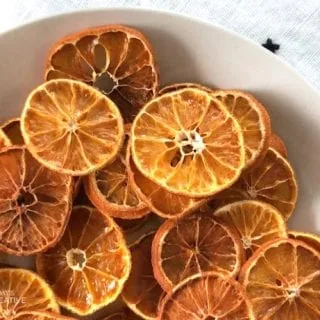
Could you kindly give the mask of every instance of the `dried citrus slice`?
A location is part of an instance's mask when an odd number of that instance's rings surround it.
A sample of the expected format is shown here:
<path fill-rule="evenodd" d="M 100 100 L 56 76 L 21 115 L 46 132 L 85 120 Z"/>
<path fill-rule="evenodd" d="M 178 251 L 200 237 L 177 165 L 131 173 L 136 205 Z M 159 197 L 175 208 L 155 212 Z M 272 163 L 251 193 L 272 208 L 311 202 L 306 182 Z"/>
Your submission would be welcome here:
<path fill-rule="evenodd" d="M 228 187 L 237 180 L 245 164 L 243 139 L 239 125 L 226 109 L 221 102 L 214 98 L 208 93 L 199 89 L 191 88 L 177 91 L 163 95 L 146 104 L 134 120 L 132 131 L 132 157 L 139 171 L 151 180 L 171 192 L 192 197 L 203 197 L 212 195 Z"/>
<path fill-rule="evenodd" d="M 216 221 L 211 214 L 197 213 L 178 220 L 166 220 L 158 230 L 153 241 L 152 250 L 152 263 L 155 277 L 164 290 L 168 292 L 175 286 L 183 280 L 195 274 L 214 271 L 229 276 L 237 276 L 241 266 L 243 257 L 243 251 L 240 238 L 233 230 Z"/>
<path fill-rule="evenodd" d="M 214 216 L 227 225 L 232 227 L 237 230 L 240 236 L 244 250 L 245 250 L 247 259 L 252 255 L 252 253 L 268 241 L 278 238 L 283 238 L 287 237 L 286 224 L 280 212 L 272 206 L 264 202 L 252 200 L 245 200 L 226 205 L 214 212 Z"/>
<path fill-rule="evenodd" d="M 148 220 L 148 217 L 150 216 L 144 216 L 144 217 L 137 219 L 130 220 L 126 219 L 115 218 L 115 221 L 125 234 L 126 233 L 130 233 L 135 231 L 141 228 Z"/>
<path fill-rule="evenodd" d="M 12 318 L 9 319 L 11 320 L 76 320 L 73 318 L 64 316 L 56 313 L 48 312 L 28 311 L 20 313 Z"/>
<path fill-rule="evenodd" d="M 164 94 L 176 91 L 181 89 L 190 88 L 197 88 L 208 92 L 212 92 L 213 89 L 210 89 L 210 88 L 200 84 L 188 82 L 183 82 L 185 83 L 174 83 L 166 86 L 160 89 L 158 94 L 159 96 Z"/>
<path fill-rule="evenodd" d="M 84 175 L 100 168 L 115 158 L 121 146 L 124 133 L 123 122 L 117 106 L 108 98 L 97 90 L 81 82 L 70 80 L 61 79 L 47 82 L 37 87 L 28 97 L 21 118 L 21 128 L 25 143 L 30 151 L 38 161 L 53 170 L 73 175 Z"/>
<path fill-rule="evenodd" d="M 84 206 L 77 206 L 73 208 L 70 220 L 65 233 L 60 242 L 54 247 L 37 257 L 37 271 L 48 281 L 55 293 L 58 303 L 73 312 L 80 315 L 85 315 L 90 314 L 114 301 L 118 297 L 129 274 L 131 266 L 130 253 L 126 246 L 123 236 L 119 228 L 110 217 L 104 216 L 95 209 Z"/>
<path fill-rule="evenodd" d="M 128 280 L 126 283 L 122 292 L 122 297 L 127 306 L 144 319 L 157 319 L 158 304 L 163 294 L 163 291 L 154 277 L 151 259 L 151 249 L 154 232 L 150 233 L 145 235 L 136 242 L 130 247 L 132 258 L 132 269 Z"/>
<path fill-rule="evenodd" d="M 298 240 L 303 242 L 315 249 L 320 253 L 320 236 L 315 234 L 299 231 L 290 231 L 288 232 L 289 238 Z"/>
<path fill-rule="evenodd" d="M 9 139 L 13 145 L 24 145 L 24 141 L 22 135 L 20 127 L 20 118 L 12 118 L 5 122 L 1 127 L 1 128 L 6 135 Z"/>
<path fill-rule="evenodd" d="M 28 311 L 50 311 L 59 312 L 59 307 L 55 299 L 53 292 L 43 279 L 34 273 L 30 271 L 22 269 L 14 269 L 6 268 L 4 269 L 0 269 L 0 319 L 7 320 L 15 319 L 20 313 Z"/>
<path fill-rule="evenodd" d="M 139 198 L 143 200 L 153 212 L 161 217 L 168 219 L 175 219 L 183 216 L 195 210 L 205 203 L 208 199 L 204 198 L 193 198 L 186 196 L 173 193 L 168 191 L 164 188 L 155 183 L 143 175 L 137 168 L 130 155 L 127 160 L 127 164 L 129 179 L 134 188 L 137 193 Z"/>
<path fill-rule="evenodd" d="M 155 60 L 152 46 L 147 39 L 142 33 L 135 29 L 119 25 L 108 25 L 100 27 L 91 28 L 64 38 L 54 45 L 47 60 L 47 65 L 45 78 L 47 80 L 59 78 L 67 78 L 79 80 L 92 85 L 99 89 L 110 97 L 120 108 L 126 122 L 132 120 L 138 109 L 157 94 L 158 88 L 158 68 Z"/>
<path fill-rule="evenodd" d="M 103 320 L 140 320 L 141 318 L 134 313 L 129 309 L 125 309 L 123 310 L 122 310 L 113 314 L 106 316 L 108 317 L 103 318 Z"/>
<path fill-rule="evenodd" d="M 288 157 L 288 153 L 284 142 L 276 133 L 272 132 L 271 137 L 270 135 L 269 147 L 272 148 L 282 155 L 285 159 L 286 158 Z"/>
<path fill-rule="evenodd" d="M 126 152 L 127 154 L 129 136 L 126 135 L 125 143 L 114 161 L 101 169 L 91 174 L 84 179 L 86 193 L 88 197 L 98 210 L 105 214 L 124 219 L 135 219 L 140 218 L 148 214 L 150 210 L 144 202 L 140 199 L 128 178 L 128 172 L 126 162 Z"/>
<path fill-rule="evenodd" d="M 289 239 L 280 239 L 266 244 L 256 251 L 243 267 L 241 272 L 240 279 L 244 286 L 248 297 L 252 305 L 255 319 L 288 319 L 293 320 L 310 319 L 315 320 L 320 318 L 320 291 L 319 287 L 320 275 L 320 255 L 317 251 L 300 241 Z"/>
<path fill-rule="evenodd" d="M 289 162 L 279 153 L 273 149 L 269 148 L 265 158 L 263 160 L 258 166 L 242 174 L 240 178 L 232 187 L 216 196 L 215 205 L 222 205 L 240 200 L 251 199 L 263 201 L 269 203 L 279 210 L 285 219 L 286 221 L 291 215 L 296 205 L 298 189 L 294 171 Z"/>
<path fill-rule="evenodd" d="M 36 161 L 24 147 L 10 147 L 0 152 L 0 250 L 15 255 L 30 255 L 45 250 L 56 243 L 62 235 L 70 214 L 72 198 L 72 179 L 69 175 L 60 174 L 46 168 Z"/>
<path fill-rule="evenodd" d="M 251 309 L 241 285 L 232 278 L 224 277 L 222 274 L 212 274 L 197 275 L 187 279 L 176 287 L 173 292 L 168 294 L 161 305 L 159 316 L 158 320 L 175 320 L 179 319 L 188 320 L 209 320 L 213 319 L 226 320 L 248 320 L 252 319 L 251 314 Z"/>
<path fill-rule="evenodd" d="M 4 147 L 12 145 L 11 144 L 11 143 L 9 139 L 3 131 L 4 130 L 0 129 L 0 149 Z"/>

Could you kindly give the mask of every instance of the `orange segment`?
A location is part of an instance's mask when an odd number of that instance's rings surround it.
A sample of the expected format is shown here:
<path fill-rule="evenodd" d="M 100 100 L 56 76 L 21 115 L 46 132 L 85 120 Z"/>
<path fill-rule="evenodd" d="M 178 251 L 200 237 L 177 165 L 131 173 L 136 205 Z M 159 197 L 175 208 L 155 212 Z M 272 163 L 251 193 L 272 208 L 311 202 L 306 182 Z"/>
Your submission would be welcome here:
<path fill-rule="evenodd" d="M 108 25 L 100 27 L 91 28 L 64 38 L 54 45 L 47 60 L 47 65 L 45 78 L 48 80 L 60 78 L 75 79 L 88 83 L 99 89 L 110 97 L 119 107 L 126 122 L 132 120 L 138 109 L 155 96 L 158 90 L 158 68 L 154 56 L 153 49 L 147 39 L 142 33 L 135 29 L 119 25 Z"/>
<path fill-rule="evenodd" d="M 56 313 L 48 312 L 28 311 L 26 312 L 24 312 L 20 313 L 12 318 L 12 320 L 74 320 L 74 318 L 64 316 Z"/>
<path fill-rule="evenodd" d="M 46 168 L 36 161 L 24 147 L 12 147 L 0 152 L 0 200 L 0 250 L 15 255 L 31 255 L 45 250 L 53 245 L 59 240 L 63 233 L 71 210 L 72 194 L 72 179 L 70 176 L 57 173 Z"/>
<path fill-rule="evenodd" d="M 146 104 L 135 119 L 132 128 L 132 157 L 139 171 L 151 180 L 171 192 L 192 197 L 203 197 L 212 195 L 228 187 L 237 180 L 245 164 L 243 140 L 240 127 L 221 102 L 214 98 L 208 93 L 199 89 L 183 89 L 159 97 Z"/>
<path fill-rule="evenodd" d="M 254 315 L 256 320 L 269 319 L 288 319 L 293 320 L 310 319 L 315 320 L 320 318 L 320 289 L 319 285 L 320 281 L 320 255 L 317 251 L 300 241 L 289 239 L 280 239 L 265 245 L 255 252 L 255 253 L 247 262 L 242 269 L 240 277 L 253 308 Z"/>
<path fill-rule="evenodd" d="M 163 294 L 163 291 L 157 282 L 154 277 L 151 259 L 151 249 L 154 232 L 144 235 L 144 236 L 131 246 L 132 264 L 132 269 L 128 280 L 122 292 L 122 297 L 127 306 L 144 319 L 157 319 L 158 304 Z"/>
<path fill-rule="evenodd" d="M 229 228 L 217 222 L 212 215 L 202 213 L 198 213 L 183 218 L 179 220 L 166 220 L 158 230 L 153 241 L 152 250 L 152 263 L 156 279 L 165 291 L 169 292 L 172 288 L 185 279 L 195 274 L 214 271 L 224 275 L 233 277 L 237 276 L 241 266 L 243 255 L 243 251 L 239 236 Z"/>
<path fill-rule="evenodd" d="M 112 163 L 91 174 L 84 179 L 87 196 L 99 211 L 105 214 L 124 219 L 135 219 L 140 218 L 148 214 L 150 211 L 146 204 L 140 199 L 128 178 L 128 172 L 126 162 L 127 145 L 129 138 L 128 135 L 120 152 Z"/>
<path fill-rule="evenodd" d="M 297 199 L 298 189 L 297 183 L 294 171 L 289 162 L 280 154 L 275 150 L 270 147 L 266 155 L 266 156 L 260 164 L 248 171 L 243 173 L 240 178 L 232 187 L 216 196 L 215 205 L 222 205 L 240 200 L 251 199 L 263 201 L 269 203 L 279 210 L 285 219 L 288 220 L 292 213 L 295 207 Z"/>
<path fill-rule="evenodd" d="M 159 96 L 164 94 L 176 91 L 181 89 L 190 88 L 197 88 L 208 92 L 212 92 L 214 90 L 210 88 L 200 84 L 188 82 L 184 82 L 182 83 L 175 83 L 168 85 L 167 85 L 160 89 L 158 94 Z"/>
<path fill-rule="evenodd" d="M 238 232 L 242 241 L 242 245 L 246 253 L 247 260 L 251 256 L 254 251 L 261 247 L 264 243 L 277 238 L 283 238 L 287 237 L 286 224 L 280 212 L 272 206 L 264 202 L 251 200 L 245 200 L 226 205 L 214 212 L 214 216 L 215 216 L 226 225 L 231 226 Z"/>
<path fill-rule="evenodd" d="M 124 133 L 123 122 L 117 106 L 103 94 L 89 86 L 73 80 L 53 80 L 39 86 L 28 96 L 21 118 L 21 127 L 24 140 L 29 150 L 39 162 L 53 170 L 73 175 L 85 175 L 104 166 L 115 158 L 121 146 Z"/>
<path fill-rule="evenodd" d="M 288 153 L 284 142 L 276 133 L 272 132 L 271 137 L 270 135 L 269 147 L 272 148 L 282 155 L 285 159 L 286 158 L 288 157 Z"/>
<path fill-rule="evenodd" d="M 289 231 L 288 234 L 291 239 L 295 239 L 301 241 L 302 241 L 319 252 L 320 254 L 320 236 L 310 233 L 299 231 Z"/>
<path fill-rule="evenodd" d="M 246 320 L 253 319 L 251 316 L 251 310 L 241 285 L 232 279 L 218 274 L 197 275 L 187 279 L 176 287 L 172 293 L 168 294 L 162 303 L 158 319 L 161 320 L 175 320 L 179 319 L 188 320 L 209 320 L 213 319 L 230 320 Z"/>
<path fill-rule="evenodd" d="M 5 122 L 1 127 L 1 128 L 6 135 L 9 139 L 13 145 L 24 145 L 24 141 L 22 135 L 20 127 L 20 118 L 12 118 Z"/>
<path fill-rule="evenodd" d="M 119 228 L 110 217 L 104 216 L 95 209 L 83 206 L 74 207 L 68 226 L 64 235 L 60 242 L 54 247 L 37 257 L 37 270 L 48 282 L 56 294 L 57 300 L 61 305 L 73 312 L 80 315 L 88 315 L 109 304 L 117 298 L 121 292 L 124 284 L 128 277 L 131 268 L 130 253 L 126 246 L 123 236 Z"/>
<path fill-rule="evenodd" d="M 11 143 L 7 136 L 3 131 L 4 130 L 0 129 L 0 149 L 4 147 L 12 145 L 11 144 Z"/>
<path fill-rule="evenodd" d="M 30 271 L 22 269 L 0 269 L 0 290 L 1 294 L 0 309 L 0 318 L 3 320 L 10 320 L 15 319 L 20 313 L 34 311 L 50 311 L 59 312 L 59 307 L 56 301 L 53 293 L 49 286 L 36 274 Z"/>

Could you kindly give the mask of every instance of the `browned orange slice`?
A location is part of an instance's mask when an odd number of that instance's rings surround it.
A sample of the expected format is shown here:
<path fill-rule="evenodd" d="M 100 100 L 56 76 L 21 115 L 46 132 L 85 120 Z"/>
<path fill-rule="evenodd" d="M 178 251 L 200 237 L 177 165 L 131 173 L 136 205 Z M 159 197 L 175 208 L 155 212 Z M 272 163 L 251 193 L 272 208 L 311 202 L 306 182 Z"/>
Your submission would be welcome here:
<path fill-rule="evenodd" d="M 12 145 L 11 144 L 11 143 L 7 136 L 3 131 L 4 130 L 0 129 L 0 149 L 4 147 Z"/>
<path fill-rule="evenodd" d="M 149 216 L 144 216 L 144 217 L 137 219 L 130 220 L 126 219 L 115 218 L 115 221 L 125 234 L 133 232 L 141 228 L 148 220 Z"/>
<path fill-rule="evenodd" d="M 152 46 L 147 39 L 142 33 L 135 29 L 120 25 L 108 25 L 100 27 L 91 28 L 64 38 L 54 45 L 47 60 L 46 80 L 61 78 L 65 78 L 79 80 L 94 86 L 110 97 L 119 107 L 126 122 L 132 120 L 138 109 L 155 96 L 158 90 L 158 68 L 155 60 Z"/>
<path fill-rule="evenodd" d="M 131 266 L 130 254 L 122 234 L 119 228 L 110 217 L 104 216 L 95 209 L 83 206 L 74 207 L 68 226 L 64 235 L 60 242 L 54 247 L 37 257 L 37 271 L 48 281 L 55 293 L 58 303 L 73 312 L 80 315 L 86 315 L 90 314 L 114 301 L 118 297 L 122 290 L 123 286 L 129 275 Z"/>
<path fill-rule="evenodd" d="M 163 293 L 163 291 L 154 277 L 151 259 L 151 249 L 154 232 L 145 235 L 130 247 L 132 258 L 132 269 L 128 280 L 126 283 L 122 292 L 122 297 L 128 307 L 143 318 L 152 320 L 157 318 L 158 305 Z"/>
<path fill-rule="evenodd" d="M 276 133 L 272 132 L 269 143 L 270 148 L 272 148 L 282 155 L 285 159 L 286 158 L 288 157 L 288 153 L 284 142 Z"/>
<path fill-rule="evenodd" d="M 50 311 L 59 312 L 59 307 L 55 299 L 53 292 L 43 279 L 34 273 L 30 271 L 22 269 L 0 269 L 0 290 L 1 294 L 0 303 L 0 319 L 4 320 L 21 319 L 27 319 L 19 315 L 24 312 L 39 311 Z"/>
<path fill-rule="evenodd" d="M 250 199 L 263 201 L 269 203 L 279 210 L 286 220 L 290 217 L 296 205 L 298 190 L 297 183 L 294 171 L 289 162 L 279 153 L 270 147 L 265 157 L 259 165 L 244 173 L 240 178 L 232 187 L 216 196 L 215 205 L 221 205 L 241 200 Z"/>
<path fill-rule="evenodd" d="M 124 133 L 123 122 L 117 106 L 108 98 L 97 90 L 87 85 L 77 81 L 61 79 L 47 82 L 39 86 L 31 92 L 26 102 L 21 119 L 21 128 L 25 143 L 29 150 L 38 161 L 49 168 L 57 171 L 73 175 L 85 175 L 104 166 L 115 158 L 121 146 Z"/>
<path fill-rule="evenodd" d="M 247 259 L 251 256 L 254 251 L 261 247 L 264 243 L 277 238 L 283 238 L 287 237 L 286 224 L 281 214 L 277 209 L 270 205 L 261 201 L 249 200 L 245 200 L 226 205 L 214 212 L 214 216 L 215 216 L 226 225 L 231 226 L 236 230 L 237 230 L 240 236 L 244 250 L 245 250 Z"/>
<path fill-rule="evenodd" d="M 200 84 L 189 82 L 184 82 L 182 83 L 175 83 L 168 85 L 167 85 L 160 89 L 158 94 L 159 96 L 164 94 L 176 91 L 181 89 L 190 88 L 197 88 L 208 92 L 212 92 L 214 90 L 210 88 Z"/>
<path fill-rule="evenodd" d="M 48 312 L 28 311 L 20 313 L 12 318 L 9 319 L 11 320 L 74 320 L 74 318 L 64 316 L 56 313 Z"/>
<path fill-rule="evenodd" d="M 46 168 L 36 161 L 24 147 L 11 147 L 0 152 L 0 250 L 15 255 L 31 255 L 45 250 L 53 245 L 59 240 L 63 233 L 71 210 L 72 194 L 72 179 L 70 176 L 57 173 Z"/>
<path fill-rule="evenodd" d="M 251 309 L 248 302 L 242 287 L 238 282 L 228 277 L 212 273 L 214 274 L 197 275 L 187 279 L 176 287 L 172 293 L 168 294 L 162 303 L 158 319 L 161 320 L 210 320 L 214 319 L 221 320 L 252 320 Z"/>
<path fill-rule="evenodd" d="M 6 135 L 9 139 L 13 145 L 24 145 L 24 141 L 22 135 L 20 127 L 20 118 L 12 118 L 5 122 L 1 127 L 1 128 Z"/>
<path fill-rule="evenodd" d="M 299 231 L 289 231 L 288 234 L 290 238 L 302 241 L 316 250 L 320 253 L 320 236 L 315 234 Z"/>
<path fill-rule="evenodd" d="M 201 213 L 197 213 L 178 220 L 166 220 L 158 230 L 153 241 L 152 250 L 152 261 L 155 277 L 164 290 L 168 292 L 179 283 L 185 279 L 195 274 L 207 272 L 217 272 L 223 275 L 234 277 L 237 276 L 241 266 L 244 252 L 241 245 L 241 241 L 238 235 L 231 229 L 216 221 L 212 215 Z"/>
<path fill-rule="evenodd" d="M 146 104 L 135 119 L 132 128 L 132 157 L 139 171 L 154 182 L 171 192 L 191 197 L 203 197 L 212 195 L 228 187 L 237 180 L 245 164 L 244 145 L 240 127 L 221 102 L 214 98 L 207 92 L 199 89 L 189 88 L 162 95 Z"/>
<path fill-rule="evenodd" d="M 303 242 L 290 239 L 281 239 L 266 244 L 256 251 L 243 267 L 241 272 L 240 279 L 244 286 L 248 297 L 252 305 L 254 314 L 254 319 L 259 320 L 269 319 L 312 320 L 320 319 L 320 290 L 319 286 L 320 280 L 320 253 L 307 245 Z"/>
<path fill-rule="evenodd" d="M 113 314 L 106 316 L 108 317 L 103 318 L 103 320 L 140 320 L 141 318 L 134 313 L 129 309 L 125 309 L 123 310 L 122 310 Z"/>

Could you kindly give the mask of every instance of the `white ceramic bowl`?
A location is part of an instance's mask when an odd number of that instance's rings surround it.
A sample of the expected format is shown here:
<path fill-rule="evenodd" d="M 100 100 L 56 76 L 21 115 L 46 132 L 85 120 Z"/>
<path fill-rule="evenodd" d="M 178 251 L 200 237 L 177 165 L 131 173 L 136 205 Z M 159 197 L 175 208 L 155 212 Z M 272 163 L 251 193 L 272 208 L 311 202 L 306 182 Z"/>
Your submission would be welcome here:
<path fill-rule="evenodd" d="M 267 107 L 271 115 L 274 130 L 284 138 L 289 152 L 289 158 L 297 172 L 300 189 L 297 208 L 289 223 L 292 228 L 320 232 L 320 94 L 313 89 L 288 65 L 260 46 L 220 27 L 187 17 L 160 11 L 133 9 L 98 9 L 100 10 L 85 11 L 56 16 L 28 24 L 0 35 L 0 120 L 19 115 L 27 95 L 32 88 L 42 82 L 45 58 L 50 46 L 61 37 L 84 28 L 112 23 L 126 24 L 141 29 L 150 39 L 155 48 L 160 67 L 161 84 L 180 81 L 193 81 L 222 88 L 234 88 L 248 90 L 257 96 Z"/>

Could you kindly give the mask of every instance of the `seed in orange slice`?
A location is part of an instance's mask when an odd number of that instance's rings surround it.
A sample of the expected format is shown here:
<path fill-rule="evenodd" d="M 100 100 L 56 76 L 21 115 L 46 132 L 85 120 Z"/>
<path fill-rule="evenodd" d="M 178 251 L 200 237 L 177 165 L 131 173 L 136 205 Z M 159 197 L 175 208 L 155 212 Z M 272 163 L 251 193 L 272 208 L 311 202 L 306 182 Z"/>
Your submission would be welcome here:
<path fill-rule="evenodd" d="M 24 147 L 11 147 L 0 151 L 0 250 L 15 255 L 31 255 L 43 251 L 52 246 L 59 240 L 63 233 L 70 214 L 72 198 L 72 177 L 50 170 L 38 163 Z"/>
<path fill-rule="evenodd" d="M 240 279 L 244 286 L 248 297 L 252 305 L 254 314 L 256 320 L 269 319 L 284 319 L 297 320 L 306 319 L 314 320 L 319 319 L 320 313 L 320 291 L 319 287 L 320 277 L 320 253 L 311 247 L 300 241 L 289 239 L 281 239 L 269 242 L 256 251 L 252 257 L 244 265 L 240 275 Z"/>
<path fill-rule="evenodd" d="M 295 207 L 297 199 L 298 189 L 295 173 L 289 162 L 279 153 L 275 149 L 269 148 L 266 156 L 260 164 L 248 171 L 243 173 L 240 178 L 232 187 L 216 196 L 215 205 L 221 205 L 241 200 L 252 199 L 266 202 L 272 205 L 280 211 L 286 221 L 288 220 L 292 213 Z"/>
<path fill-rule="evenodd" d="M 175 320 L 179 319 L 188 320 L 211 320 L 215 319 L 228 320 L 248 320 L 253 319 L 251 315 L 251 309 L 241 285 L 233 279 L 220 274 L 210 273 L 212 274 L 197 275 L 187 279 L 181 283 L 170 293 L 167 296 L 162 303 L 158 319 L 161 320 Z"/>
<path fill-rule="evenodd" d="M 76 320 L 73 318 L 61 315 L 56 313 L 48 312 L 31 311 L 28 311 L 20 313 L 12 318 L 9 319 L 12 320 Z"/>
<path fill-rule="evenodd" d="M 132 259 L 132 269 L 128 280 L 126 283 L 122 292 L 122 298 L 129 308 L 144 319 L 157 319 L 158 304 L 163 294 L 163 291 L 154 277 L 151 259 L 151 251 L 152 241 L 154 237 L 154 232 L 150 232 L 142 237 L 130 247 Z"/>
<path fill-rule="evenodd" d="M 221 102 L 211 96 L 208 92 L 193 88 L 188 88 L 163 95 L 147 103 L 134 120 L 132 128 L 132 157 L 139 171 L 151 180 L 171 192 L 191 197 L 203 197 L 212 195 L 227 188 L 237 180 L 245 164 L 245 157 L 243 141 L 241 130 L 238 124 Z"/>
<path fill-rule="evenodd" d="M 4 133 L 2 129 L 0 129 L 0 149 L 4 147 L 10 146 L 11 144 L 11 143 L 9 139 L 5 133 Z"/>
<path fill-rule="evenodd" d="M 261 201 L 249 200 L 245 200 L 225 205 L 213 213 L 217 218 L 225 224 L 232 227 L 237 230 L 242 241 L 242 245 L 246 253 L 247 260 L 252 254 L 255 251 L 268 241 L 278 238 L 283 238 L 287 237 L 286 224 L 281 214 L 277 209 L 270 205 Z"/>
<path fill-rule="evenodd" d="M 186 196 L 173 193 L 155 183 L 143 175 L 137 168 L 130 155 L 127 159 L 127 165 L 129 178 L 140 199 L 142 199 L 154 213 L 163 218 L 170 219 L 175 219 L 183 216 L 195 210 L 205 203 L 208 199 L 204 198 L 193 198 Z"/>
<path fill-rule="evenodd" d="M 33 272 L 22 269 L 14 269 L 6 268 L 4 269 L 0 269 L 0 291 L 1 295 L 0 302 L 0 319 L 7 320 L 15 319 L 20 313 L 34 311 L 50 311 L 59 312 L 59 307 L 55 299 L 54 294 L 46 282 Z"/>
<path fill-rule="evenodd" d="M 103 215 L 94 208 L 83 206 L 76 206 L 73 209 L 69 223 L 62 239 L 57 245 L 37 257 L 37 270 L 48 282 L 54 291 L 59 304 L 78 315 L 87 315 L 92 313 L 116 300 L 122 290 L 123 286 L 129 275 L 131 266 L 130 254 L 122 234 L 119 228 L 114 222 L 112 218 Z"/>
<path fill-rule="evenodd" d="M 22 135 L 20 125 L 20 118 L 12 118 L 5 122 L 1 127 L 1 128 L 6 135 L 9 139 L 13 145 L 24 145 L 24 141 Z"/>
<path fill-rule="evenodd" d="M 271 137 L 270 135 L 269 147 L 272 148 L 282 155 L 285 159 L 286 158 L 288 157 L 288 153 L 284 142 L 276 133 L 272 132 Z"/>
<path fill-rule="evenodd" d="M 302 241 L 319 252 L 320 254 L 320 236 L 315 234 L 299 231 L 294 231 L 292 230 L 288 232 L 289 238 L 294 239 L 301 241 Z"/>
<path fill-rule="evenodd" d="M 114 161 L 101 169 L 91 174 L 84 179 L 86 193 L 88 197 L 98 210 L 104 214 L 123 219 L 137 219 L 147 215 L 150 211 L 146 204 L 142 201 L 133 187 L 131 182 L 128 178 L 128 172 L 126 162 L 126 152 L 127 154 L 129 136 L 126 135 L 125 143 Z"/>
<path fill-rule="evenodd" d="M 155 277 L 164 290 L 168 292 L 179 283 L 185 279 L 195 274 L 214 271 L 227 276 L 236 277 L 241 267 L 244 252 L 243 251 L 240 238 L 232 229 L 216 221 L 211 214 L 197 213 L 178 220 L 168 220 L 163 223 L 156 233 L 152 246 L 152 263 Z"/>
<path fill-rule="evenodd" d="M 153 49 L 149 41 L 142 33 L 135 29 L 120 25 L 107 25 L 102 27 L 90 28 L 61 39 L 52 49 L 47 60 L 46 74 L 45 76 L 46 80 L 61 78 L 68 78 L 82 81 L 97 88 L 110 97 L 119 107 L 126 122 L 130 122 L 140 108 L 157 94 L 159 82 L 158 67 L 155 60 Z"/>
<path fill-rule="evenodd" d="M 35 158 L 44 165 L 53 170 L 76 176 L 85 175 L 102 167 L 115 158 L 121 146 L 124 133 L 123 121 L 116 105 L 108 98 L 97 90 L 81 82 L 70 80 L 61 79 L 50 81 L 39 86 L 28 96 L 21 118 L 21 129 L 26 145 Z"/>
<path fill-rule="evenodd" d="M 130 310 L 131 309 L 126 308 L 122 310 L 113 314 L 106 316 L 108 317 L 103 318 L 103 320 L 139 320 L 143 318 L 141 318 Z"/>
<path fill-rule="evenodd" d="M 159 96 L 164 94 L 176 91 L 181 89 L 190 88 L 197 88 L 208 92 L 212 92 L 214 90 L 207 87 L 206 86 L 196 83 L 188 82 L 185 82 L 181 83 L 175 83 L 167 85 L 160 89 L 158 94 Z"/>

